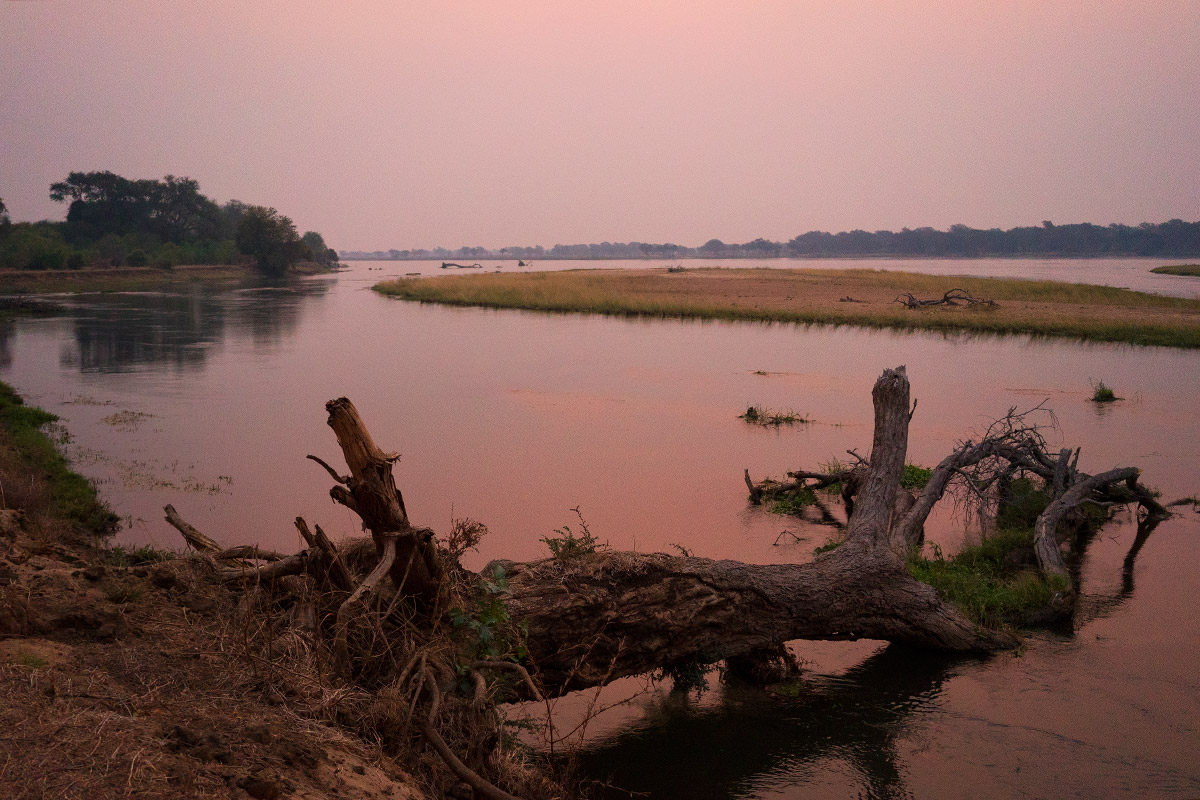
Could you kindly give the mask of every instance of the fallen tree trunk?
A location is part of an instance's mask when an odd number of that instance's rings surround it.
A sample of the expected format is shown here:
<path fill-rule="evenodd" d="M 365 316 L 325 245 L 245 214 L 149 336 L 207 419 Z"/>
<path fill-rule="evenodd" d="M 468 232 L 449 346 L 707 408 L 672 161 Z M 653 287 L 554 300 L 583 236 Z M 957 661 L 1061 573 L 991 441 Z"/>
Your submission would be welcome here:
<path fill-rule="evenodd" d="M 527 627 L 530 658 L 550 692 L 570 691 L 613 678 L 694 661 L 704 663 L 764 650 L 793 639 L 879 639 L 953 651 L 985 651 L 1014 647 L 1018 640 L 1010 632 L 982 630 L 929 586 L 913 579 L 903 565 L 908 545 L 894 538 L 891 522 L 907 447 L 909 384 L 903 367 L 886 371 L 874 387 L 875 429 L 870 465 L 845 532 L 845 544 L 805 565 L 751 565 L 738 562 L 625 553 L 597 553 L 574 564 L 553 559 L 532 564 L 507 564 L 511 616 Z"/>
<path fill-rule="evenodd" d="M 919 542 L 924 521 L 953 478 L 960 478 L 976 489 L 1021 468 L 1045 477 L 1056 493 L 1038 523 L 1037 553 L 1045 573 L 1065 574 L 1057 547 L 1059 522 L 1075 506 L 1100 498 L 1158 506 L 1130 468 L 1090 477 L 1076 469 L 1077 453 L 1046 454 L 1037 430 L 1012 411 L 976 442 L 967 440 L 937 466 L 924 489 L 914 494 L 899 489 L 913 407 L 904 367 L 885 371 L 873 389 L 875 422 L 871 456 L 839 475 L 849 512 L 842 545 L 806 564 L 762 565 L 688 557 L 603 551 L 530 563 L 494 562 L 484 571 L 490 578 L 497 566 L 503 567 L 506 614 L 522 631 L 528 664 L 548 694 L 558 694 L 628 675 L 779 650 L 781 643 L 796 639 L 878 639 L 949 651 L 988 651 L 1016 646 L 1018 640 L 1010 631 L 982 629 L 928 585 L 912 578 L 904 563 Z M 359 514 L 376 543 L 380 564 L 353 589 L 349 573 L 329 566 L 340 563 L 326 536 L 306 535 L 321 556 L 308 571 L 328 588 L 351 593 L 336 615 L 335 649 L 345 651 L 348 618 L 369 607 L 385 572 L 398 593 L 424 601 L 429 626 L 436 630 L 441 607 L 436 601 L 460 570 L 434 543 L 431 530 L 411 526 L 390 468 L 396 457 L 377 448 L 351 402 L 344 398 L 328 402 L 329 419 L 351 472 L 347 477 L 313 456 L 337 482 L 330 495 Z M 821 485 L 825 476 L 799 471 L 791 474 L 797 485 Z M 172 513 L 172 523 L 189 535 L 193 530 Z M 762 495 L 762 487 L 745 475 L 753 496 Z M 292 563 L 263 566 L 264 573 L 293 567 Z"/>
<path fill-rule="evenodd" d="M 834 640 L 878 639 L 949 651 L 986 651 L 1016 647 L 1018 640 L 1011 632 L 983 630 L 941 599 L 933 588 L 912 578 L 889 552 L 865 543 L 847 543 L 805 565 L 758 565 L 658 554 L 596 553 L 568 565 L 556 560 L 508 565 L 509 611 L 526 629 L 530 661 L 548 693 L 555 694 L 599 684 L 606 680 L 694 662 L 705 664 L 762 650 L 795 639 Z"/>

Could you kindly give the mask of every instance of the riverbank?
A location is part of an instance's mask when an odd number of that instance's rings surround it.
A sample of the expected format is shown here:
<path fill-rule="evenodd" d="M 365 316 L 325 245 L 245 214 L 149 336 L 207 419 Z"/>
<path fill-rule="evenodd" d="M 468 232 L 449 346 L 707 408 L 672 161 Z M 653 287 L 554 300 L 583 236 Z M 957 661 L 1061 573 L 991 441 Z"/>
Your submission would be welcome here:
<path fill-rule="evenodd" d="M 404 299 L 446 304 L 551 311 L 690 318 L 775 321 L 906 329 L 1056 336 L 1087 340 L 1200 349 L 1200 300 L 1167 297 L 1102 286 L 1008 279 L 951 277 L 876 270 L 818 270 L 675 268 L 668 270 L 573 270 L 556 272 L 408 278 L 384 282 L 373 287 L 380 293 Z M 895 300 L 907 292 L 922 300 L 939 298 L 956 287 L 975 297 L 995 301 L 995 305 L 940 305 L 909 309 Z"/>
<path fill-rule="evenodd" d="M 333 722 L 334 714 L 297 713 L 313 699 L 297 695 L 278 661 L 259 659 L 245 647 L 246 603 L 212 580 L 205 562 L 147 549 L 107 548 L 104 538 L 116 521 L 87 481 L 72 472 L 44 431 L 54 416 L 27 406 L 4 383 L 0 386 L 0 795 L 12 798 L 177 798 L 183 796 L 239 798 L 425 797 L 409 774 L 380 748 Z"/>
<path fill-rule="evenodd" d="M 161 291 L 197 283 L 220 283 L 246 280 L 259 275 L 251 264 L 235 265 L 184 265 L 168 269 L 151 267 L 125 267 L 70 270 L 0 270 L 0 294 L 45 294 L 91 292 L 144 291 Z M 320 274 L 331 271 L 321 265 L 311 262 L 303 262 L 294 266 L 288 274 L 301 276 Z"/>

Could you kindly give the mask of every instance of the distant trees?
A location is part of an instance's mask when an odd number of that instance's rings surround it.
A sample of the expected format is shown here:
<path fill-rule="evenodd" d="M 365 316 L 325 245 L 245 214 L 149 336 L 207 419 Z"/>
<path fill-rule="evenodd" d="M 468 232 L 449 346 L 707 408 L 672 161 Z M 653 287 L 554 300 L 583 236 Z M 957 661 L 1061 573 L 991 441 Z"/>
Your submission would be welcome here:
<path fill-rule="evenodd" d="M 823 257 L 965 257 L 1048 256 L 1052 257 L 1125 256 L 1200 257 L 1200 223 L 1175 219 L 1161 224 L 1145 223 L 1135 226 L 1116 224 L 1101 226 L 1088 223 L 1058 225 L 1046 220 L 1041 225 L 1009 229 L 975 229 L 959 223 L 942 232 L 930 227 L 892 231 L 855 230 L 836 233 L 809 231 L 782 243 L 760 237 L 740 245 L 712 238 L 699 247 L 637 242 L 620 243 L 556 244 L 550 249 L 508 246 L 495 251 L 474 247 L 455 250 L 401 250 L 345 253 L 345 258 L 404 259 L 450 258 L 490 259 L 629 259 Z"/>
<path fill-rule="evenodd" d="M 76 172 L 50 186 L 50 199 L 68 204 L 65 222 L 9 223 L 7 214 L 0 214 L 4 240 L 0 244 L 0 268 L 47 269 L 95 266 L 127 266 L 235 263 L 249 256 L 266 272 L 279 275 L 298 260 L 310 259 L 326 265 L 338 259 L 317 232 L 308 232 L 302 241 L 290 220 L 272 209 L 247 205 L 235 200 L 219 205 L 201 193 L 196 179 L 168 175 L 159 180 L 133 180 L 108 171 Z M 243 222 L 249 213 L 252 218 L 243 229 Z"/>
<path fill-rule="evenodd" d="M 309 250 L 299 236 L 291 219 L 278 213 L 276 209 L 259 206 L 250 206 L 245 208 L 238 223 L 236 241 L 239 251 L 253 257 L 259 270 L 268 275 L 282 275 L 294 264 L 308 255 Z"/>

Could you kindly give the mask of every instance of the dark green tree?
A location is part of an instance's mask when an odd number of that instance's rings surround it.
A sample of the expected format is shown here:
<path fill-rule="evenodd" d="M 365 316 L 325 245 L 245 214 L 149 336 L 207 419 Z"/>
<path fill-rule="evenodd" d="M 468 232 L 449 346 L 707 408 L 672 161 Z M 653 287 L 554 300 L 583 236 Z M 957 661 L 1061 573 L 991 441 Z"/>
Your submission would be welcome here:
<path fill-rule="evenodd" d="M 304 233 L 301 239 L 310 252 L 310 259 L 325 266 L 337 263 L 338 259 L 337 252 L 327 246 L 321 234 L 313 231 L 309 231 Z"/>
<path fill-rule="evenodd" d="M 197 180 L 166 175 L 161 181 L 154 182 L 150 197 L 151 215 L 158 233 L 167 241 L 178 243 L 204 238 L 217 238 L 220 226 L 220 209 L 215 203 L 200 193 Z"/>
<path fill-rule="evenodd" d="M 236 244 L 241 253 L 254 257 L 259 270 L 265 274 L 276 276 L 284 274 L 295 263 L 303 259 L 307 253 L 307 248 L 301 240 L 291 219 L 278 213 L 276 209 L 259 206 L 248 206 L 244 210 L 239 221 L 236 236 Z"/>

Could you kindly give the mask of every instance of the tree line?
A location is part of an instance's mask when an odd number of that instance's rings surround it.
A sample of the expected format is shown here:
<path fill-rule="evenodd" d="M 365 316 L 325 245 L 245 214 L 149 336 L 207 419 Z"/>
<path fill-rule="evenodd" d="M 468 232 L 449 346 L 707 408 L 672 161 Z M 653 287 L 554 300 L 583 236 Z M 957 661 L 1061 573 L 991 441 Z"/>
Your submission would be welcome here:
<path fill-rule="evenodd" d="M 914 229 L 838 232 L 809 231 L 782 243 L 761 238 L 741 244 L 712 239 L 697 247 L 639 242 L 557 245 L 550 247 L 506 247 L 496 250 L 474 247 L 376 251 L 341 251 L 344 259 L 644 259 L 818 257 L 1076 257 L 1131 256 L 1191 257 L 1200 255 L 1200 223 L 1174 219 L 1164 223 L 1114 224 L 1103 226 L 1087 223 L 1058 225 L 1046 220 L 1040 226 L 979 229 L 957 224 L 944 231 L 928 227 Z"/>
<path fill-rule="evenodd" d="M 337 252 L 327 246 L 319 232 L 298 233 L 292 220 L 272 208 L 232 200 L 221 205 L 200 193 L 197 180 L 168 175 L 159 180 L 129 179 L 108 171 L 71 172 L 65 180 L 50 185 L 49 196 L 53 201 L 67 204 L 66 221 L 13 222 L 0 199 L 0 269 L 74 269 L 86 267 L 170 267 L 186 264 L 227 264 L 252 263 L 262 272 L 279 276 L 295 263 L 307 260 L 329 265 L 337 261 Z"/>

